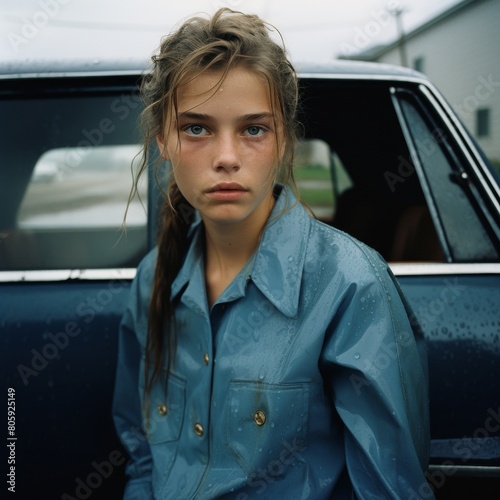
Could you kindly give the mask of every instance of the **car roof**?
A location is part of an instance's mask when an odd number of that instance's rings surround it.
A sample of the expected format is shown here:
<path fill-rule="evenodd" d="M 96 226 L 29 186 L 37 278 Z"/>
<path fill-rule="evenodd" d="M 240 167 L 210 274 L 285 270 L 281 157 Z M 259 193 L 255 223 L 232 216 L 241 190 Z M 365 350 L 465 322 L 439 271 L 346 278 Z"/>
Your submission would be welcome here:
<path fill-rule="evenodd" d="M 8 61 L 0 61 L 0 79 L 43 77 L 99 76 L 114 75 L 139 75 L 147 71 L 152 61 L 145 59 L 119 59 L 109 60 L 94 58 L 92 59 L 57 60 L 32 59 Z M 344 60 L 343 60 L 332 60 L 331 62 L 318 64 L 306 62 L 298 62 L 293 64 L 301 77 L 322 78 L 348 77 L 359 78 L 363 77 L 393 80 L 427 80 L 426 76 L 409 68 L 387 64 Z"/>

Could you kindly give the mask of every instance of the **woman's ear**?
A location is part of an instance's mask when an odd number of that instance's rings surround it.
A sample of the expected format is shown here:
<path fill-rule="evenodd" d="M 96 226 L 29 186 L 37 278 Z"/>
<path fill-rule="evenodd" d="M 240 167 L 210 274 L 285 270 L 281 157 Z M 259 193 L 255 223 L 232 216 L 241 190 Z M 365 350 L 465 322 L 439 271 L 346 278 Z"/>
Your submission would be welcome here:
<path fill-rule="evenodd" d="M 157 134 L 156 139 L 157 143 L 160 154 L 164 160 L 169 160 L 169 159 L 166 148 L 165 140 L 162 134 Z"/>

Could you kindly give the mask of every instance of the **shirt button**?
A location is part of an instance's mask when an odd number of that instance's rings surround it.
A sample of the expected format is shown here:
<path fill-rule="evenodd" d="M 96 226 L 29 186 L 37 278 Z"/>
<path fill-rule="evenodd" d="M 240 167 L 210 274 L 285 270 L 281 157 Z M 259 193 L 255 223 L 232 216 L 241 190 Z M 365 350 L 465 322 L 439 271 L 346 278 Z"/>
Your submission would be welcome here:
<path fill-rule="evenodd" d="M 197 423 L 195 423 L 194 428 L 195 433 L 199 436 L 201 437 L 203 435 L 204 431 L 204 430 L 201 424 Z"/>
<path fill-rule="evenodd" d="M 159 414 L 163 416 L 167 414 L 167 406 L 164 404 L 159 404 L 157 408 Z"/>
<path fill-rule="evenodd" d="M 259 426 L 261 426 L 265 423 L 266 419 L 266 415 L 265 414 L 262 410 L 258 410 L 254 415 L 254 419 L 255 423 Z"/>
<path fill-rule="evenodd" d="M 204 364 L 207 365 L 209 364 L 209 357 L 208 353 L 205 353 L 203 357 Z"/>

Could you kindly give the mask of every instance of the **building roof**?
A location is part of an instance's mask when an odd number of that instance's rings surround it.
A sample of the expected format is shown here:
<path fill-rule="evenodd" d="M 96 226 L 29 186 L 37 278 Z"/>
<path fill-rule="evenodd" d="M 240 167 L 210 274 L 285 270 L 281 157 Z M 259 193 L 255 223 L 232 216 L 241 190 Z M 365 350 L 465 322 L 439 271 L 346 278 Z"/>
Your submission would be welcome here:
<path fill-rule="evenodd" d="M 409 40 L 433 28 L 443 22 L 462 12 L 466 9 L 477 5 L 486 0 L 463 0 L 415 29 L 404 35 L 404 40 Z M 373 46 L 357 54 L 346 56 L 340 56 L 339 59 L 348 59 L 362 61 L 374 61 L 388 52 L 396 48 L 400 45 L 400 40 L 398 39 L 389 44 Z"/>

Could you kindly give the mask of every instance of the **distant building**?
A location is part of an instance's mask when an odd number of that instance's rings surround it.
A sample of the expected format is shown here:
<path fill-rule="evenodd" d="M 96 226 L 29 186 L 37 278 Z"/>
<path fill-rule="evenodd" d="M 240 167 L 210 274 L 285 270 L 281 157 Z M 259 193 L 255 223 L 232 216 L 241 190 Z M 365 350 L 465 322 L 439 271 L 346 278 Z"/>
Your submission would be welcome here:
<path fill-rule="evenodd" d="M 426 74 L 442 93 L 474 136 L 488 157 L 496 162 L 500 162 L 500 0 L 465 0 L 458 4 L 389 45 L 373 47 L 362 53 L 345 58 L 368 61 L 374 61 L 409 66 Z"/>

